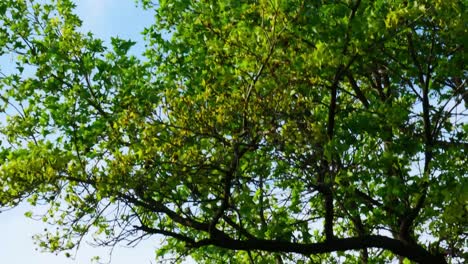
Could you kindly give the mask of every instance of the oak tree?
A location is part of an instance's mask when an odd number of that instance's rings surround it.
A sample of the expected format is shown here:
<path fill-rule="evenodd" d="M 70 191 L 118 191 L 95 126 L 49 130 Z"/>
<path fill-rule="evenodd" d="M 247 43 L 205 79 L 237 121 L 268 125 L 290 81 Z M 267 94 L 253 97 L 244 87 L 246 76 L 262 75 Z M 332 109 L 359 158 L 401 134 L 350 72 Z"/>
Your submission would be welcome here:
<path fill-rule="evenodd" d="M 203 1 L 183 0 L 140 1 L 140 7 L 154 11 L 155 23 L 144 30 L 146 50 L 138 50 L 138 56 L 129 52 L 136 42 L 118 38 L 106 42 L 80 29 L 81 21 L 74 12 L 73 0 L 1 0 L 0 5 L 0 54 L 12 58 L 12 66 L 2 65 L 0 81 L 1 96 L 0 207 L 11 208 L 26 200 L 33 206 L 48 205 L 42 220 L 57 226 L 57 231 L 46 231 L 38 239 L 40 246 L 53 252 L 68 252 L 78 247 L 83 237 L 90 233 L 99 245 L 110 246 L 155 235 L 166 238 L 156 251 L 159 258 L 175 257 L 177 262 L 188 256 L 201 263 L 386 263 L 395 260 L 405 263 L 442 263 L 467 261 L 467 169 L 468 143 L 466 69 L 464 51 L 467 35 L 466 0 L 322 0 L 318 1 L 290 0 Z"/>

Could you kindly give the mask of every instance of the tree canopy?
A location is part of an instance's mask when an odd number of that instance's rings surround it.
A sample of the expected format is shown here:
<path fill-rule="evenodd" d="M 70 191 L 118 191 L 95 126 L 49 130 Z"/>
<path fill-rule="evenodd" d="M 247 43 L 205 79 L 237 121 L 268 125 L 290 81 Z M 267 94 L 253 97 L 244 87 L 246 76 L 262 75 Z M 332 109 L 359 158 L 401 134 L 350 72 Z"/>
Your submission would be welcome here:
<path fill-rule="evenodd" d="M 462 0 L 282 0 L 210 1 L 180 0 L 140 1 L 141 7 L 154 11 L 154 23 L 144 30 L 145 48 L 138 57 L 129 52 L 136 42 L 115 37 L 108 41 L 80 31 L 81 19 L 74 13 L 72 0 L 1 0 L 0 5 L 0 55 L 12 56 L 13 66 L 1 65 L 0 130 L 0 208 L 11 208 L 26 200 L 33 206 L 47 205 L 48 209 L 41 219 L 58 227 L 38 236 L 39 246 L 54 252 L 71 252 L 90 232 L 98 245 L 111 246 L 123 242 L 137 243 L 141 238 L 159 234 L 165 238 L 156 253 L 158 259 L 178 262 L 189 256 L 201 263 L 385 263 L 398 260 L 402 263 L 454 263 L 467 261 L 468 176 L 468 94 L 464 52 L 467 36 L 466 1 Z"/>

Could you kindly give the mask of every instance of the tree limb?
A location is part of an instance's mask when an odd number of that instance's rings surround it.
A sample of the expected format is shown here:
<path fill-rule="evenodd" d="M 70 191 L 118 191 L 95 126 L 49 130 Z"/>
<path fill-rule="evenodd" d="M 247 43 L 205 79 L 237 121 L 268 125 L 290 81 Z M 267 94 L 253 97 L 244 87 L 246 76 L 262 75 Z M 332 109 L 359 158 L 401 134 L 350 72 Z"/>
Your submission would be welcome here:
<path fill-rule="evenodd" d="M 255 239 L 243 240 L 239 240 L 216 238 L 204 239 L 193 244 L 194 247 L 201 247 L 211 245 L 233 250 L 260 250 L 269 252 L 296 253 L 306 255 L 326 253 L 351 250 L 359 250 L 367 248 L 379 248 L 388 250 L 398 255 L 403 256 L 411 260 L 421 263 L 447 263 L 442 255 L 435 256 L 431 254 L 423 248 L 417 245 L 411 245 L 407 244 L 402 241 L 383 236 L 375 235 L 369 235 L 367 236 L 337 239 L 318 243 L 307 244 L 303 244 L 270 240 Z"/>

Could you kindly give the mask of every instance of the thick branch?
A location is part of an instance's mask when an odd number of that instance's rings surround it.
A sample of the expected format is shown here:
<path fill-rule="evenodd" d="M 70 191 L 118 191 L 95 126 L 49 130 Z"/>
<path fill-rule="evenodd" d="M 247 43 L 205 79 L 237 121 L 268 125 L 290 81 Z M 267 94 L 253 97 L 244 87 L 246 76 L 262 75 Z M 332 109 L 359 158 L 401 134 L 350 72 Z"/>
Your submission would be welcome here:
<path fill-rule="evenodd" d="M 325 177 L 328 173 L 329 169 L 329 162 L 324 158 L 321 163 L 322 168 L 319 174 L 318 182 L 319 192 L 323 194 L 324 200 L 325 215 L 324 226 L 325 235 L 327 240 L 331 240 L 334 238 L 333 227 L 334 212 L 333 201 L 333 194 L 330 186 L 325 182 Z M 334 133 L 336 111 L 337 99 L 337 89 L 341 78 L 343 73 L 341 65 L 337 70 L 333 82 L 331 86 L 331 98 L 329 107 L 328 118 L 327 132 L 328 140 L 331 141 L 333 137 Z"/>
<path fill-rule="evenodd" d="M 426 250 L 420 246 L 407 244 L 399 240 L 383 236 L 370 235 L 360 237 L 337 239 L 320 243 L 306 244 L 257 239 L 241 240 L 226 239 L 218 238 L 202 240 L 192 245 L 195 247 L 201 247 L 211 245 L 233 250 L 260 250 L 269 252 L 296 253 L 306 255 L 326 253 L 351 250 L 361 250 L 367 248 L 379 248 L 388 250 L 398 255 L 403 256 L 419 263 L 447 263 L 442 255 L 436 256 L 432 255 Z"/>

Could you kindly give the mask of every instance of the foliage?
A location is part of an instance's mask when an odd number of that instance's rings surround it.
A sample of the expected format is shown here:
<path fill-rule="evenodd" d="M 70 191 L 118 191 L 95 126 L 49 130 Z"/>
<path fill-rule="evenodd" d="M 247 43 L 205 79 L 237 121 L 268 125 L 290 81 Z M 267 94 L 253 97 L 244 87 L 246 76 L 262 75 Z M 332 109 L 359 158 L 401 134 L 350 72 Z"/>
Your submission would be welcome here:
<path fill-rule="evenodd" d="M 0 206 L 13 208 L 25 199 L 34 206 L 45 203 L 50 207 L 42 219 L 59 227 L 57 232 L 44 234 L 39 245 L 53 252 L 70 251 L 78 246 L 83 236 L 91 232 L 99 245 L 110 245 L 158 234 L 167 238 L 156 254 L 161 258 L 175 256 L 178 261 L 188 255 L 202 263 L 321 263 L 386 263 L 398 257 L 401 262 L 442 263 L 467 260 L 467 184 L 468 126 L 466 122 L 468 98 L 463 42 L 466 38 L 466 2 L 462 0 L 408 1 L 361 0 L 319 1 L 288 0 L 214 1 L 162 0 L 157 4 L 142 0 L 142 6 L 155 11 L 155 23 L 145 30 L 147 48 L 141 58 L 128 53 L 135 42 L 114 37 L 107 46 L 92 34 L 80 32 L 81 21 L 73 12 L 72 0 L 37 1 L 31 0 L 2 0 L 0 4 L 0 54 L 14 57 L 14 70 L 2 65 L 1 90 L 2 135 L 0 177 Z"/>

